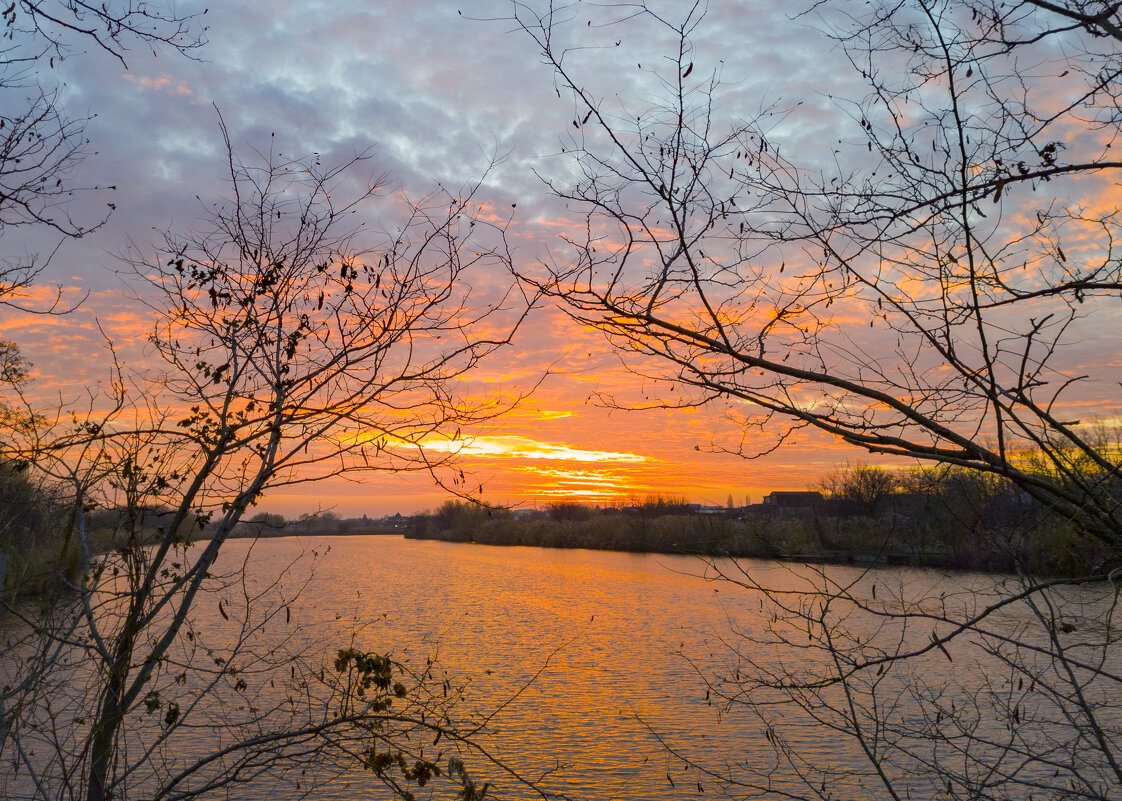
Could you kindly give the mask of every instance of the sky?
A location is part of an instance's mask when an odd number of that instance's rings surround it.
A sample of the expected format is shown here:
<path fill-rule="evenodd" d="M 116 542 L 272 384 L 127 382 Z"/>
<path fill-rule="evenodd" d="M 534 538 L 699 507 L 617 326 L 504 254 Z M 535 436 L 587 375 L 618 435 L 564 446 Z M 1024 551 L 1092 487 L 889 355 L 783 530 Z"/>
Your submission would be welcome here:
<path fill-rule="evenodd" d="M 86 238 L 59 242 L 42 231 L 6 235 L 3 247 L 44 252 L 59 244 L 39 290 L 60 284 L 81 305 L 68 316 L 47 318 L 0 312 L 0 336 L 15 340 L 35 366 L 35 387 L 68 399 L 107 376 L 109 364 L 102 333 L 112 338 L 133 365 L 152 358 L 142 343 L 150 322 L 119 256 L 130 247 L 145 249 L 164 231 L 197 228 L 207 201 L 224 192 L 220 114 L 239 153 L 273 149 L 296 155 L 316 154 L 330 165 L 371 149 L 376 172 L 388 174 L 394 190 L 415 197 L 480 181 L 479 199 L 509 214 L 508 235 L 518 264 L 534 264 L 563 251 L 559 237 L 581 216 L 551 196 L 541 176 L 565 176 L 572 167 L 562 152 L 574 124 L 574 106 L 530 41 L 509 19 L 513 5 L 505 0 L 412 3 L 357 0 L 251 3 L 232 0 L 205 9 L 207 45 L 190 57 L 135 47 L 123 63 L 85 45 L 54 67 L 60 98 L 73 116 L 88 114 L 89 154 L 80 168 L 80 181 L 118 189 L 84 193 L 71 208 L 79 219 L 97 219 L 113 205 L 107 224 Z M 512 343 L 473 375 L 471 389 L 530 395 L 516 410 L 473 433 L 462 453 L 464 467 L 490 502 L 532 507 L 567 499 L 608 504 L 659 493 L 708 504 L 758 502 L 768 490 L 815 488 L 822 475 L 845 461 L 867 458 L 821 436 L 806 433 L 771 455 L 750 461 L 733 453 L 749 433 L 718 403 L 701 409 L 632 411 L 609 408 L 605 398 L 638 403 L 668 390 L 634 374 L 644 366 L 616 353 L 598 333 L 581 328 L 548 305 L 530 316 Z M 747 118 L 770 103 L 802 103 L 798 126 L 784 133 L 790 148 L 807 150 L 854 122 L 832 98 L 861 91 L 840 55 L 806 20 L 792 19 L 788 3 L 713 0 L 695 37 L 697 73 L 722 76 L 717 113 L 728 119 Z M 662 63 L 672 42 L 647 20 L 625 20 L 628 10 L 578 2 L 570 7 L 572 44 L 596 48 L 573 52 L 573 65 L 590 88 L 619 107 L 653 96 L 649 65 Z M 423 477 L 370 474 L 354 481 L 290 487 L 267 495 L 261 508 L 290 516 L 324 507 L 342 515 L 408 513 L 437 506 L 445 495 Z M 675 1 L 655 5 L 673 17 L 691 4 Z M 180 13 L 201 13 L 204 3 L 179 3 Z"/>

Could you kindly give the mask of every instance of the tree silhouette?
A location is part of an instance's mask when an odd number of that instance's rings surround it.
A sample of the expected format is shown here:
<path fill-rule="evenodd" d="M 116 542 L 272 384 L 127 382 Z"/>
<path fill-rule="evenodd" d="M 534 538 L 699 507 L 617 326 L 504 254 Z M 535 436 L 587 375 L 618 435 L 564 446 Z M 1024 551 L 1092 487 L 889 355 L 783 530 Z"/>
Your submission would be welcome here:
<path fill-rule="evenodd" d="M 527 310 L 520 296 L 475 291 L 472 276 L 491 267 L 510 269 L 503 230 L 473 217 L 473 186 L 454 196 L 443 191 L 407 204 L 396 233 L 379 243 L 364 224 L 381 185 L 364 174 L 368 155 L 336 167 L 270 153 L 251 163 L 239 160 L 228 139 L 228 194 L 209 208 L 208 229 L 185 235 L 167 233 L 158 254 L 133 253 L 129 260 L 154 320 L 148 342 L 166 366 L 164 371 L 132 373 L 119 365 L 104 397 L 92 396 L 88 410 L 68 409 L 23 433 L 21 456 L 67 488 L 73 504 L 73 530 L 87 564 L 74 578 L 75 603 L 59 603 L 37 616 L 27 611 L 21 664 L 0 697 L 0 714 L 12 764 L 40 794 L 88 798 L 181 798 L 231 788 L 260 775 L 341 764 L 365 767 L 401 796 L 447 771 L 469 788 L 462 762 L 440 761 L 473 749 L 476 728 L 454 722 L 457 694 L 433 665 L 409 666 L 348 644 L 333 665 L 316 664 L 300 633 L 287 634 L 276 647 L 257 640 L 265 627 L 288 621 L 294 590 L 277 601 L 246 584 L 245 570 L 219 571 L 218 555 L 244 515 L 271 488 L 334 476 L 420 470 L 464 493 L 450 455 L 432 457 L 422 448 L 425 440 L 491 417 L 506 407 L 503 401 L 459 398 L 456 381 L 507 342 Z M 95 506 L 119 511 L 109 551 L 92 549 L 86 512 Z M 199 603 L 213 598 L 229 630 L 201 630 L 192 623 Z M 209 732 L 209 745 L 199 754 L 198 731 Z M 276 681 L 286 690 L 272 694 L 260 684 Z"/>
<path fill-rule="evenodd" d="M 665 407 L 725 402 L 743 415 L 743 429 L 774 436 L 759 449 L 730 448 L 754 457 L 811 428 L 866 451 L 1006 480 L 1061 521 L 1062 537 L 1093 537 L 1108 558 L 1074 579 L 1037 579 L 1025 568 L 1018 577 L 959 583 L 864 572 L 793 567 L 783 576 L 715 563 L 714 572 L 761 599 L 761 619 L 728 637 L 729 670 L 706 673 L 713 696 L 756 717 L 773 759 L 682 754 L 713 785 L 735 797 L 1107 798 L 1122 788 L 1115 616 L 1122 530 L 1122 487 L 1117 432 L 1084 417 L 1085 397 L 1117 398 L 1116 365 L 1108 358 L 1087 365 L 1074 348 L 1093 326 L 1113 326 L 1104 341 L 1115 344 L 1122 269 L 1116 250 L 1120 207 L 1111 190 L 1122 165 L 1112 149 L 1122 126 L 1118 90 L 1122 26 L 1117 3 L 929 0 L 851 4 L 821 0 L 803 13 L 845 58 L 864 89 L 836 101 L 836 127 L 809 152 L 796 148 L 800 104 L 768 106 L 753 120 L 724 123 L 719 72 L 699 68 L 722 58 L 693 44 L 708 5 L 688 3 L 677 21 L 645 2 L 613 5 L 621 35 L 674 43 L 657 65 L 639 64 L 646 82 L 599 89 L 581 68 L 600 51 L 580 38 L 576 6 L 514 4 L 514 19 L 576 103 L 564 148 L 565 172 L 545 179 L 551 191 L 585 216 L 585 230 L 569 233 L 554 262 L 521 278 L 552 298 L 577 321 L 606 333 L 635 371 L 668 382 Z M 856 745 L 860 759 L 843 763 L 817 741 L 841 733 Z M 1007 533 L 999 544 L 1016 558 L 1037 531 Z M 655 81 L 656 98 L 630 93 Z"/>
<path fill-rule="evenodd" d="M 648 20 L 679 43 L 655 74 L 665 95 L 640 114 L 617 115 L 581 80 L 579 50 L 561 50 L 562 9 L 540 17 L 517 3 L 518 20 L 575 99 L 578 130 L 564 148 L 578 180 L 546 179 L 551 190 L 587 215 L 587 230 L 566 240 L 570 254 L 545 274 L 523 271 L 526 282 L 556 298 L 575 319 L 602 331 L 633 358 L 635 368 L 692 391 L 673 406 L 735 400 L 745 428 L 771 431 L 780 443 L 801 429 L 814 428 L 871 453 L 901 456 L 1000 475 L 1113 548 L 1120 543 L 1119 461 L 1088 422 L 1072 415 L 1081 388 L 1099 393 L 1111 384 L 1111 367 L 1072 366 L 1067 356 L 1088 319 L 1115 313 L 1122 277 L 1114 243 L 1119 209 L 1098 193 L 1122 167 L 1109 148 L 1119 124 L 1115 81 L 1118 42 L 1112 7 L 1099 4 L 928 2 L 875 5 L 858 19 L 827 2 L 814 4 L 817 19 L 866 83 L 866 95 L 839 101 L 839 118 L 852 124 L 829 157 L 788 155 L 779 131 L 791 128 L 798 108 L 777 108 L 723 129 L 712 113 L 720 81 L 696 70 L 692 35 L 705 17 L 700 3 L 678 24 L 634 3 L 625 26 Z M 1020 64 L 1029 57 L 1042 66 L 1031 75 Z"/>

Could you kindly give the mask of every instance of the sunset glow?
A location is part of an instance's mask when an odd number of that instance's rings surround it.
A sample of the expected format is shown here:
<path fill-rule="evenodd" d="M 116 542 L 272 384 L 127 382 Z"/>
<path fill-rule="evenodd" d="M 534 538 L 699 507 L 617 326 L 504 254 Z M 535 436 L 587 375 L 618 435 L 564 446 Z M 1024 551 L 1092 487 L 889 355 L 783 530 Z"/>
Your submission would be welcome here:
<path fill-rule="evenodd" d="M 564 445 L 545 443 L 515 435 L 482 436 L 464 440 L 426 440 L 421 443 L 424 449 L 456 454 L 466 457 L 482 457 L 536 459 L 583 462 L 647 462 L 645 457 L 630 453 L 620 453 L 577 449 Z"/>
<path fill-rule="evenodd" d="M 380 1 L 14 0 L 0 16 L 0 622 L 0 800 L 463 798 L 635 801 L 1122 797 L 1122 0 L 560 0 Z"/>
<path fill-rule="evenodd" d="M 311 15 L 298 4 L 224 4 L 207 12 L 210 42 L 197 60 L 130 52 L 127 67 L 105 53 L 89 52 L 58 62 L 58 92 L 76 113 L 97 110 L 88 130 L 92 153 L 81 166 L 81 183 L 97 189 L 75 194 L 66 212 L 95 229 L 78 241 L 33 227 L 5 232 L 8 255 L 37 254 L 46 267 L 20 304 L 49 306 L 60 287 L 64 316 L 0 310 L 0 331 L 31 360 L 32 395 L 58 407 L 82 399 L 109 380 L 114 361 L 139 374 L 156 375 L 165 369 L 149 342 L 152 297 L 119 258 L 122 253 L 151 255 L 160 230 L 196 230 L 206 210 L 230 200 L 217 107 L 237 152 L 309 158 L 326 165 L 369 154 L 339 185 L 340 196 L 357 186 L 385 187 L 353 220 L 365 251 L 358 263 L 374 266 L 403 229 L 401 202 L 465 197 L 480 183 L 470 204 L 476 219 L 455 224 L 491 231 L 486 245 L 509 254 L 511 267 L 481 270 L 461 314 L 502 297 L 511 309 L 533 294 L 515 286 L 510 269 L 540 281 L 549 269 L 572 264 L 581 277 L 580 245 L 589 241 L 603 255 L 629 245 L 625 229 L 585 216 L 586 208 L 554 197 L 544 180 L 563 188 L 582 179 L 569 154 L 604 143 L 573 97 L 565 96 L 529 41 L 511 33 L 509 2 L 482 0 L 460 14 L 455 6 L 341 2 Z M 770 490 L 814 488 L 830 469 L 848 459 L 898 465 L 890 458 L 857 452 L 825 434 L 800 429 L 773 451 L 784 429 L 776 420 L 759 429 L 744 422 L 761 411 L 751 402 L 716 398 L 672 380 L 676 369 L 572 319 L 549 302 L 537 298 L 510 344 L 455 380 L 456 392 L 476 403 L 514 407 L 472 430 L 399 432 L 431 457 L 456 456 L 469 484 L 492 502 L 524 507 L 561 498 L 600 504 L 660 493 L 710 505 L 757 500 Z M 767 122 L 787 152 L 827 169 L 830 148 L 863 144 L 853 109 L 831 99 L 864 97 L 864 85 L 834 45 L 790 21 L 785 4 L 713 5 L 696 38 L 696 75 L 718 75 L 724 83 L 714 100 L 715 128 L 772 104 L 787 110 Z M 797 343 L 816 325 L 841 333 L 820 355 L 865 353 L 873 371 L 898 365 L 901 347 L 894 332 L 853 289 L 783 307 L 775 298 L 810 283 L 819 262 L 786 263 L 784 254 L 729 239 L 702 257 L 710 264 L 739 264 L 725 285 L 711 287 L 712 320 L 730 328 L 767 328 L 776 340 Z M 656 102 L 665 42 L 599 24 L 609 12 L 597 6 L 573 34 L 590 91 L 607 113 L 630 121 Z M 329 507 L 345 514 L 411 512 L 436 506 L 447 495 L 421 470 L 284 488 L 264 497 L 261 507 L 291 514 Z M 1099 320 L 1077 319 L 1063 335 L 1067 362 L 1098 378 L 1068 392 L 1064 413 L 1115 424 L 1122 414 L 1116 384 L 1122 372 L 1115 341 L 1122 319 L 1117 310 Z M 655 259 L 654 246 L 675 246 L 675 230 L 656 214 L 644 221 L 646 242 L 630 243 L 629 263 L 637 269 Z M 795 386 L 789 395 L 796 410 L 851 409 L 843 391 Z M 667 317 L 696 322 L 708 313 L 695 297 L 658 298 Z M 1103 233 L 1090 224 L 1069 255 L 1092 264 L 1104 249 Z M 906 275 L 894 284 L 902 297 L 933 300 L 938 287 Z M 1088 177 L 1088 196 L 1105 207 L 1117 201 L 1118 189 Z M 986 225 L 1032 224 L 1032 199 Z M 414 337 L 412 355 L 457 338 L 455 330 Z M 346 431 L 347 445 L 394 442 L 394 434 Z M 753 269 L 760 277 L 752 303 L 729 304 Z M 772 349 L 765 356 L 780 363 L 791 354 Z M 920 355 L 916 369 L 939 372 Z M 403 412 L 386 404 L 387 420 Z"/>

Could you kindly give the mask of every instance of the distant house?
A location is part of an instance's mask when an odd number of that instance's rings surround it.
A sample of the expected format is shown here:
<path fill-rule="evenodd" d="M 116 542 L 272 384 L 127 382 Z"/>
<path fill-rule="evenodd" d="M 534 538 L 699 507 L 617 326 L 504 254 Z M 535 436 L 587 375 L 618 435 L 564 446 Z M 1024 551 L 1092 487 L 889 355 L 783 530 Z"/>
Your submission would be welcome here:
<path fill-rule="evenodd" d="M 764 497 L 763 505 L 766 509 L 783 511 L 788 510 L 811 510 L 816 508 L 825 501 L 824 497 L 819 491 L 773 491 Z"/>

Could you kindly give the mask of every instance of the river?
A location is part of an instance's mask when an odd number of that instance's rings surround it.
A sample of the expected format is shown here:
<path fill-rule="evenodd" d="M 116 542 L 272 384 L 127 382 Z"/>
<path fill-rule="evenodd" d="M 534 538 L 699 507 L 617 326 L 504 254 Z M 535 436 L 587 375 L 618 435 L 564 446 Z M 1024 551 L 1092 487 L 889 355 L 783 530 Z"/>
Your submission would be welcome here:
<path fill-rule="evenodd" d="M 1000 644 L 1007 635 L 1040 648 L 1031 608 L 1011 603 L 986 619 L 996 638 L 974 635 L 934 647 L 929 638 L 946 633 L 936 619 L 956 609 L 1010 595 L 1008 577 L 895 568 L 812 567 L 753 560 L 708 562 L 684 556 L 486 546 L 386 537 L 353 536 L 230 541 L 215 572 L 249 576 L 197 603 L 192 626 L 202 634 L 236 625 L 241 607 L 276 610 L 258 638 L 295 637 L 289 644 L 330 655 L 348 645 L 392 656 L 417 668 L 432 659 L 457 682 L 467 683 L 460 709 L 471 718 L 493 714 L 484 743 L 491 752 L 522 775 L 539 779 L 539 791 L 575 799 L 782 797 L 783 792 L 856 799 L 888 797 L 858 740 L 830 728 L 838 722 L 810 696 L 803 710 L 768 707 L 778 697 L 758 688 L 745 705 L 739 671 L 783 657 L 785 673 L 824 676 L 829 661 L 801 631 L 790 632 L 790 647 L 773 655 L 760 642 L 786 625 L 757 593 L 718 577 L 718 572 L 788 590 L 823 577 L 888 612 L 919 602 L 931 616 L 918 625 L 840 617 L 862 647 L 873 636 L 900 644 L 930 648 L 910 672 L 888 671 L 854 683 L 857 700 L 884 711 L 884 720 L 945 727 L 943 711 L 972 698 L 974 734 L 996 743 L 994 755 L 974 753 L 995 788 L 994 765 L 1046 740 L 1050 765 L 1068 759 L 1063 749 L 1086 749 L 1089 736 L 1082 725 L 1051 727 L 1057 713 L 1030 693 L 1054 679 L 1054 659 L 1016 667 Z M 1122 665 L 1115 633 L 1106 623 L 1114 596 L 1106 584 L 1069 591 L 1064 627 L 1072 626 L 1072 652 L 1099 638 L 1112 644 L 1098 650 L 1112 679 L 1081 682 L 1081 689 L 1097 706 L 1101 728 L 1112 746 L 1121 741 L 1117 674 Z M 966 736 L 960 733 L 902 756 L 884 752 L 875 763 L 894 773 L 896 789 L 920 799 L 944 785 L 939 766 Z M 350 773 L 315 787 L 314 799 L 385 798 L 387 793 L 367 775 Z M 475 755 L 467 766 L 501 798 L 539 797 Z M 261 781 L 237 789 L 232 798 L 278 801 L 278 786 Z M 1121 788 L 1093 756 L 1078 770 L 1100 776 L 1109 796 Z M 1043 767 L 1023 758 L 1018 767 L 998 771 L 1035 782 Z M 258 688 L 272 683 L 267 674 L 244 674 Z M 1027 669 L 1033 672 L 1032 686 L 1016 688 Z M 447 786 L 437 785 L 433 798 L 449 798 Z M 976 778 L 979 769 L 967 765 L 960 774 Z"/>
<path fill-rule="evenodd" d="M 750 790 L 720 782 L 730 758 L 741 763 L 732 773 L 753 787 L 782 787 L 790 781 L 791 766 L 778 762 L 757 711 L 717 700 L 716 693 L 729 685 L 706 683 L 740 668 L 765 632 L 767 611 L 759 595 L 716 577 L 713 565 L 693 557 L 445 543 L 381 537 L 344 537 L 319 540 L 286 539 L 258 543 L 252 563 L 268 574 L 310 548 L 323 555 L 299 608 L 302 621 L 326 630 L 375 621 L 362 635 L 370 649 L 400 654 L 436 654 L 447 671 L 472 679 L 471 699 L 486 709 L 514 697 L 494 722 L 496 751 L 530 777 L 553 770 L 541 785 L 547 790 L 586 799 L 695 798 L 725 790 L 742 796 Z M 1009 594 L 1007 577 L 917 570 L 831 567 L 823 571 L 841 587 L 856 582 L 857 594 L 897 597 L 944 604 L 975 603 Z M 784 711 L 786 743 L 827 763 L 835 797 L 887 797 L 873 775 L 855 783 L 847 772 L 871 773 L 857 741 Z M 926 684 L 977 698 L 983 679 L 1003 666 L 1003 656 L 976 638 L 949 643 L 958 660 L 935 649 L 918 664 Z M 789 588 L 818 576 L 820 569 L 749 560 L 738 562 L 756 582 Z M 1029 610 L 1012 605 L 993 614 L 992 629 L 1013 634 L 1033 629 Z M 879 703 L 893 699 L 888 686 L 879 683 L 869 697 Z M 499 780 L 505 796 L 532 797 L 527 793 Z M 821 654 L 807 653 L 811 666 L 794 666 L 814 674 Z M 238 560 L 245 543 L 232 543 L 226 557 Z M 737 576 L 733 562 L 716 562 L 716 569 Z M 914 788 L 923 798 L 928 777 L 918 777 Z M 1103 609 L 1082 608 L 1083 619 L 1094 619 Z M 338 798 L 352 797 L 356 787 L 349 783 Z M 672 751 L 704 766 L 700 773 Z M 1093 603 L 1099 594 L 1092 592 L 1078 603 Z"/>
<path fill-rule="evenodd" d="M 681 761 L 668 757 L 654 733 L 691 748 L 710 742 L 714 748 L 735 748 L 745 725 L 731 718 L 719 722 L 716 709 L 705 702 L 706 686 L 687 657 L 704 661 L 729 631 L 729 620 L 743 616 L 748 598 L 700 578 L 706 566 L 696 558 L 594 551 L 484 546 L 384 537 L 338 537 L 319 540 L 283 539 L 257 544 L 255 566 L 272 573 L 304 549 L 328 547 L 300 604 L 301 622 L 345 630 L 354 622 L 375 622 L 362 633 L 366 647 L 396 655 L 436 653 L 445 669 L 472 680 L 471 700 L 486 710 L 522 691 L 494 721 L 499 754 L 528 777 L 551 770 L 545 789 L 588 799 L 697 797 L 696 780 L 684 775 L 682 788 L 671 787 L 666 774 L 681 775 Z M 500 786 L 517 797 L 533 797 L 507 783 Z M 353 784 L 337 797 L 353 797 Z M 225 555 L 236 559 L 239 542 Z"/>

